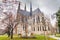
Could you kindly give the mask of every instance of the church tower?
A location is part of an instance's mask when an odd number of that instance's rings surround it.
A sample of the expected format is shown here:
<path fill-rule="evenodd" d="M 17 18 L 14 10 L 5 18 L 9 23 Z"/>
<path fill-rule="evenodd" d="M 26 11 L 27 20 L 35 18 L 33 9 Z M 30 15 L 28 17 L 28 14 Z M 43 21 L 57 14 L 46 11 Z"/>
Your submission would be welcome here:
<path fill-rule="evenodd" d="M 30 1 L 30 16 L 32 16 L 32 3 Z"/>
<path fill-rule="evenodd" d="M 20 13 L 19 15 L 20 7 L 20 2 L 19 2 L 17 11 L 16 20 L 19 21 L 20 21 Z M 17 27 L 15 27 L 15 32 L 17 35 Z"/>
<path fill-rule="evenodd" d="M 20 3 L 19 1 L 18 10 L 17 8 L 17 13 L 19 13 L 20 9 Z"/>
<path fill-rule="evenodd" d="M 26 12 L 26 3 L 25 5 L 25 9 L 24 9 Z"/>

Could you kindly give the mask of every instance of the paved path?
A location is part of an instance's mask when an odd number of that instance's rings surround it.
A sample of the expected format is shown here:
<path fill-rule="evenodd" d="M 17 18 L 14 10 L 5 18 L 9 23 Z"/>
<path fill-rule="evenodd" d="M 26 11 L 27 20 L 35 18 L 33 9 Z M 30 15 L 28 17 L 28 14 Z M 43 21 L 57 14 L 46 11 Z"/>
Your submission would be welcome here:
<path fill-rule="evenodd" d="M 49 37 L 59 40 L 60 40 L 60 37 L 56 37 L 55 35 L 50 35 Z"/>

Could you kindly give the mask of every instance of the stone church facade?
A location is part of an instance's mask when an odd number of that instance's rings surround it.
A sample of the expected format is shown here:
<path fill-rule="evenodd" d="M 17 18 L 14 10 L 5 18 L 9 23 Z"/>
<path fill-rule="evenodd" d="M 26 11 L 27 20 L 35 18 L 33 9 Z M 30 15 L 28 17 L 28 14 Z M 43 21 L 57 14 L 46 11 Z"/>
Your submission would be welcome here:
<path fill-rule="evenodd" d="M 53 28 L 50 22 L 50 18 L 49 20 L 46 16 L 45 18 L 43 11 L 42 13 L 41 10 L 38 8 L 33 11 L 32 12 L 33 7 L 32 9 L 32 3 L 30 3 L 30 11 L 27 11 L 26 8 L 26 3 L 23 11 L 20 7 L 20 2 L 18 5 L 18 9 L 16 15 L 14 15 L 18 17 L 17 18 L 19 21 L 18 27 L 17 25 L 14 30 L 14 34 L 24 34 L 25 32 L 29 34 L 29 33 L 38 34 L 45 34 L 43 33 L 48 34 L 50 34 L 55 33 L 56 29 Z M 3 2 L 4 2 L 4 1 L 3 0 Z"/>
<path fill-rule="evenodd" d="M 52 28 L 53 30 L 51 23 L 50 24 L 50 19 L 46 18 L 42 12 L 41 12 L 39 8 L 38 8 L 33 11 L 32 12 L 33 7 L 32 9 L 32 3 L 30 3 L 30 11 L 29 13 L 26 9 L 26 5 L 25 4 L 25 9 L 24 10 L 20 9 L 20 3 L 18 7 L 18 12 L 17 13 L 19 17 L 20 21 L 19 25 L 16 27 L 14 33 L 17 34 L 24 34 L 25 32 L 29 33 L 38 34 L 45 34 L 43 33 L 47 34 L 51 34 L 52 32 Z"/>

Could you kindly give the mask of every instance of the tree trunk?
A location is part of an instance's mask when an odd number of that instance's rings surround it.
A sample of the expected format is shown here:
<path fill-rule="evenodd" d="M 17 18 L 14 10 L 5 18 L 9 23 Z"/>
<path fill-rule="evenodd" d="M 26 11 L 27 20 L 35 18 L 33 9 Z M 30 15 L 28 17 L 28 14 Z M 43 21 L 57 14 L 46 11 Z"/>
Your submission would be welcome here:
<path fill-rule="evenodd" d="M 10 31 L 7 32 L 8 37 L 10 37 Z"/>
<path fill-rule="evenodd" d="M 10 36 L 10 27 L 8 27 L 8 29 L 7 34 L 9 38 Z"/>
<path fill-rule="evenodd" d="M 13 39 L 13 29 L 12 27 L 11 34 L 11 39 Z"/>

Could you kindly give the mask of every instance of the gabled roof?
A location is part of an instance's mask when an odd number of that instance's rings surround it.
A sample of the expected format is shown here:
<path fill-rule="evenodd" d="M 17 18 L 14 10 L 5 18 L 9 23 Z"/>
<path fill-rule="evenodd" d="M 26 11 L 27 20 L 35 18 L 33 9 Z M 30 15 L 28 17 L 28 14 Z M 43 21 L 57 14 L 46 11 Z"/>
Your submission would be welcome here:
<path fill-rule="evenodd" d="M 30 15 L 30 12 L 23 10 L 20 9 L 19 13 L 23 15 L 28 16 Z"/>
<path fill-rule="evenodd" d="M 26 16 L 30 16 L 30 12 L 20 9 L 19 12 L 21 14 Z M 42 13 L 38 7 L 36 10 L 32 11 L 32 15 L 33 15 L 37 14 Z"/>
<path fill-rule="evenodd" d="M 34 10 L 32 14 L 34 15 L 37 14 L 42 13 L 38 7 L 36 10 Z"/>

